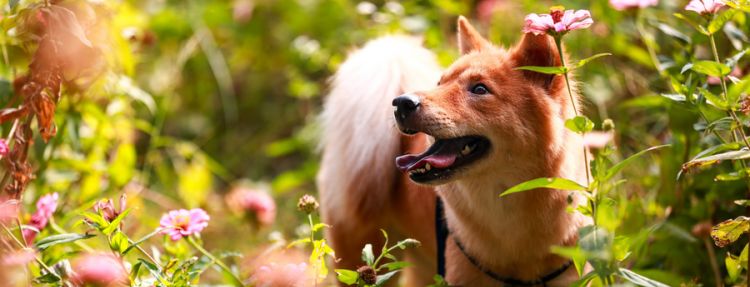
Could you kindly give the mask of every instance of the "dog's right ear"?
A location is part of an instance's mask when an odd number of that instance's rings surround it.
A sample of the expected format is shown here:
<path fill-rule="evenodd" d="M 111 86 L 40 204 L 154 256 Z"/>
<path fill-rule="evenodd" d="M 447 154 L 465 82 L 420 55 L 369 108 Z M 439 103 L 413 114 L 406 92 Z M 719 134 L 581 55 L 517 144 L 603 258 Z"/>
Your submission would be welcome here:
<path fill-rule="evenodd" d="M 489 42 L 483 38 L 469 22 L 465 17 L 459 16 L 457 25 L 458 29 L 458 43 L 461 55 L 464 55 L 474 51 L 478 51 L 490 46 L 491 46 Z"/>

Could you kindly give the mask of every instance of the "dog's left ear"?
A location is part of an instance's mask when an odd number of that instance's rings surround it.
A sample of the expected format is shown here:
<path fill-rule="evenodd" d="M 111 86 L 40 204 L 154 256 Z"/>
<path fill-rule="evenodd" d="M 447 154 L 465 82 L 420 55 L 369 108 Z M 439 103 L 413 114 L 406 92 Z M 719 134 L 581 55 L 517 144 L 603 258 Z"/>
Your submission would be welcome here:
<path fill-rule="evenodd" d="M 481 36 L 465 17 L 459 16 L 457 25 L 458 27 L 458 43 L 461 55 L 464 55 L 474 51 L 478 51 L 490 46 L 492 45 Z"/>
<path fill-rule="evenodd" d="M 519 44 L 511 53 L 511 59 L 516 67 L 525 66 L 561 66 L 561 62 L 554 39 L 550 36 L 546 35 L 535 35 L 527 32 L 523 37 Z M 554 81 L 561 81 L 562 77 L 552 74 L 545 74 L 523 70 L 524 76 L 529 80 L 547 90 L 551 87 Z"/>

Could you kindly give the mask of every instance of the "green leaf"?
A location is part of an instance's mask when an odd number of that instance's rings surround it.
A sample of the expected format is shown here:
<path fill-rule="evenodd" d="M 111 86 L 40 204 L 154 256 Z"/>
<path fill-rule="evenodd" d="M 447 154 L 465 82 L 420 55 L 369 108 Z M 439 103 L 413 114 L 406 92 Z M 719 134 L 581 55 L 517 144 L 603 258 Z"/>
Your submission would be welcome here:
<path fill-rule="evenodd" d="M 729 67 L 724 64 L 713 61 L 708 61 L 702 60 L 704 61 L 700 61 L 694 62 L 691 68 L 695 72 L 711 76 L 718 77 L 722 77 L 727 75 L 732 71 Z"/>
<path fill-rule="evenodd" d="M 732 243 L 737 240 L 740 236 L 750 231 L 750 217 L 741 216 L 734 219 L 727 220 L 718 224 L 712 228 L 711 236 L 715 243 L 719 247 L 724 247 Z"/>
<path fill-rule="evenodd" d="M 90 222 L 98 229 L 101 230 L 108 227 L 110 223 L 99 214 L 88 211 L 85 211 L 80 214 L 83 216 Z"/>
<path fill-rule="evenodd" d="M 709 24 L 707 28 L 709 34 L 713 34 L 717 32 L 730 20 L 731 20 L 738 11 L 739 10 L 729 9 L 721 13 L 716 16 Z"/>
<path fill-rule="evenodd" d="M 12 10 L 16 7 L 19 2 L 19 0 L 9 0 L 9 6 L 10 10 Z"/>
<path fill-rule="evenodd" d="M 554 246 L 551 248 L 551 252 L 570 259 L 572 260 L 577 271 L 580 277 L 583 273 L 585 268 L 587 257 L 585 252 L 579 246 L 572 247 Z"/>
<path fill-rule="evenodd" d="M 352 285 L 356 283 L 358 279 L 358 273 L 355 271 L 344 269 L 335 269 L 336 274 L 337 272 L 337 277 L 338 281 L 347 285 Z"/>
<path fill-rule="evenodd" d="M 576 116 L 576 117 L 569 119 L 565 121 L 565 126 L 570 130 L 577 133 L 582 134 L 591 131 L 594 127 L 594 123 L 585 116 Z"/>
<path fill-rule="evenodd" d="M 734 109 L 737 105 L 737 103 L 740 98 L 742 94 L 750 93 L 750 75 L 748 75 L 739 82 L 735 84 L 730 87 L 727 93 L 727 101 L 729 106 Z"/>
<path fill-rule="evenodd" d="M 375 258 L 374 257 L 373 248 L 371 244 L 366 244 L 362 250 L 362 259 L 367 265 L 371 265 L 374 261 Z"/>
<path fill-rule="evenodd" d="M 641 151 L 635 154 L 616 164 L 607 170 L 605 177 L 599 180 L 602 182 L 607 181 L 614 177 L 618 173 L 627 165 L 632 162 L 637 158 L 643 155 L 648 152 L 662 148 L 670 146 L 671 145 L 662 145 L 658 146 L 655 146 Z"/>
<path fill-rule="evenodd" d="M 695 29 L 702 34 L 707 35 L 709 35 L 708 31 L 702 26 L 694 22 L 688 17 L 680 13 L 674 13 L 673 16 L 684 21 L 690 25 Z"/>
<path fill-rule="evenodd" d="M 746 150 L 740 150 L 734 151 L 725 152 L 692 160 L 682 165 L 682 170 L 687 170 L 696 167 L 701 167 L 717 163 L 721 161 L 730 160 L 740 160 L 750 158 L 750 151 Z"/>
<path fill-rule="evenodd" d="M 551 67 L 547 66 L 521 66 L 514 69 L 519 70 L 524 70 L 536 72 L 546 74 L 564 74 L 568 72 L 568 70 L 566 67 L 558 66 Z"/>
<path fill-rule="evenodd" d="M 515 193 L 534 189 L 543 188 L 566 190 L 587 190 L 587 187 L 581 185 L 574 181 L 568 179 L 560 178 L 539 178 L 527 181 L 512 187 L 500 194 L 500 197 Z"/>
<path fill-rule="evenodd" d="M 53 273 L 47 273 L 34 279 L 35 282 L 45 284 L 56 283 L 60 281 L 61 279 L 59 276 Z"/>
<path fill-rule="evenodd" d="M 580 68 L 592 61 L 599 58 L 613 55 L 610 53 L 600 53 L 590 57 L 580 60 L 575 67 L 576 69 L 579 68 Z"/>
<path fill-rule="evenodd" d="M 330 225 L 329 225 L 322 223 L 318 223 L 314 225 L 311 232 L 316 232 L 321 229 L 324 228 L 330 228 Z"/>
<path fill-rule="evenodd" d="M 709 104 L 711 104 L 716 107 L 722 110 L 728 110 L 729 108 L 727 102 L 722 98 L 714 94 L 708 90 L 703 88 L 698 88 L 698 89 L 701 93 L 709 102 Z"/>
<path fill-rule="evenodd" d="M 725 259 L 725 263 L 730 283 L 731 282 L 736 282 L 738 279 L 742 269 L 739 258 L 728 253 Z"/>
<path fill-rule="evenodd" d="M 119 231 L 118 230 L 110 239 L 110 246 L 113 251 L 116 251 L 120 253 L 120 254 L 124 254 L 126 250 L 128 250 L 129 246 L 130 246 L 129 242 L 129 238 L 123 233 Z"/>
<path fill-rule="evenodd" d="M 619 271 L 621 277 L 629 281 L 634 284 L 639 286 L 650 287 L 669 287 L 669 286 L 660 282 L 648 278 L 638 274 L 630 270 L 624 268 L 620 268 Z"/>
<path fill-rule="evenodd" d="M 390 271 L 398 270 L 402 269 L 411 265 L 409 262 L 403 261 L 398 261 L 394 262 L 391 262 L 383 265 L 378 268 L 386 268 Z"/>
<path fill-rule="evenodd" d="M 37 249 L 42 250 L 46 249 L 52 246 L 64 243 L 73 242 L 78 240 L 90 238 L 96 236 L 92 234 L 65 233 L 67 234 L 61 234 L 49 236 L 45 238 L 38 241 L 35 245 Z"/>
<path fill-rule="evenodd" d="M 160 270 L 159 267 L 152 263 L 142 258 L 138 258 L 138 260 L 141 264 L 147 268 L 152 275 L 161 281 L 163 281 L 163 278 Z"/>
<path fill-rule="evenodd" d="M 293 241 L 287 245 L 287 248 L 297 245 L 308 243 L 312 242 L 310 238 L 302 238 L 304 239 L 300 239 Z"/>
<path fill-rule="evenodd" d="M 397 273 L 400 271 L 398 270 L 394 271 L 392 271 L 382 275 L 378 275 L 375 283 L 374 286 L 383 286 L 383 284 L 384 284 Z"/>
<path fill-rule="evenodd" d="M 132 209 L 128 208 L 122 213 L 118 215 L 115 219 L 110 222 L 108 226 L 102 230 L 102 234 L 103 233 L 108 236 L 115 230 L 118 228 L 121 222 L 127 215 L 130 211 Z"/>

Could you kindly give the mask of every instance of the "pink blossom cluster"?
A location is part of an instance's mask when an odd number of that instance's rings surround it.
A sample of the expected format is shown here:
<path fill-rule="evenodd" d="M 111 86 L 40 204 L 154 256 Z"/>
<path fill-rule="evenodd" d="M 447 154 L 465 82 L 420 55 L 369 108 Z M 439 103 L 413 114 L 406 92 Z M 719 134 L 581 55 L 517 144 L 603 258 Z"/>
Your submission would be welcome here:
<path fill-rule="evenodd" d="M 709 14 L 714 14 L 718 12 L 722 8 L 727 4 L 722 0 L 691 0 L 685 8 L 686 10 L 693 11 L 700 14 L 704 15 Z"/>
<path fill-rule="evenodd" d="M 532 33 L 536 35 L 546 34 L 555 35 L 561 35 L 570 31 L 587 28 L 593 24 L 593 20 L 589 11 L 587 10 L 563 10 L 559 8 L 552 8 L 549 14 L 537 14 L 533 13 L 526 16 L 523 31 L 525 33 Z"/>
<path fill-rule="evenodd" d="M 129 282 L 128 277 L 128 273 L 123 264 L 121 259 L 112 255 L 101 253 L 88 253 L 77 258 L 73 261 L 72 266 L 73 273 L 70 280 L 78 286 L 127 286 Z"/>
<path fill-rule="evenodd" d="M 27 224 L 33 227 L 40 231 L 47 225 L 49 220 L 57 208 L 58 204 L 59 195 L 57 193 L 53 193 L 42 196 L 37 202 L 36 205 L 36 209 L 35 213 L 31 217 L 31 221 Z M 22 233 L 25 240 L 27 244 L 32 244 L 38 232 L 34 230 L 28 229 L 23 229 Z"/>
<path fill-rule="evenodd" d="M 199 233 L 207 226 L 210 219 L 209 215 L 204 210 L 199 208 L 189 210 L 183 209 L 169 211 L 169 212 L 161 217 L 160 222 L 161 233 L 169 236 L 171 240 L 176 241 L 184 237 Z"/>
<path fill-rule="evenodd" d="M 269 193 L 261 189 L 257 189 L 242 186 L 236 187 L 226 196 L 227 205 L 234 211 L 251 215 L 257 223 L 263 226 L 267 226 L 273 224 L 276 216 L 276 205 L 274 200 Z"/>
<path fill-rule="evenodd" d="M 622 10 L 638 8 L 644 8 L 658 5 L 658 0 L 610 0 L 609 2 L 611 6 L 617 10 L 622 11 Z"/>

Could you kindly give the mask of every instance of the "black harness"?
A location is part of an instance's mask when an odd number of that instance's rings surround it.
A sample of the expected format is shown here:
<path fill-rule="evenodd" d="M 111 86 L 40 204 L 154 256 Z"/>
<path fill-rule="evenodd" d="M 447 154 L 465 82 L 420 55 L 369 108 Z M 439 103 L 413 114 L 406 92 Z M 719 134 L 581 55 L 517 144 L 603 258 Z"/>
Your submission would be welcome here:
<path fill-rule="evenodd" d="M 476 268 L 489 277 L 500 282 L 504 285 L 511 286 L 544 286 L 555 278 L 563 273 L 573 264 L 572 260 L 567 262 L 562 266 L 554 271 L 535 280 L 526 281 L 500 275 L 483 267 L 476 258 L 467 253 L 462 243 L 455 238 L 454 239 L 455 244 L 464 255 Z M 441 198 L 438 195 L 436 199 L 435 218 L 435 228 L 437 243 L 437 273 L 445 279 L 446 274 L 445 265 L 445 254 L 447 238 L 450 233 L 447 224 L 444 213 L 444 206 Z"/>

